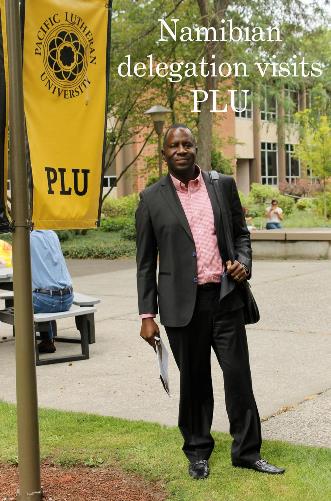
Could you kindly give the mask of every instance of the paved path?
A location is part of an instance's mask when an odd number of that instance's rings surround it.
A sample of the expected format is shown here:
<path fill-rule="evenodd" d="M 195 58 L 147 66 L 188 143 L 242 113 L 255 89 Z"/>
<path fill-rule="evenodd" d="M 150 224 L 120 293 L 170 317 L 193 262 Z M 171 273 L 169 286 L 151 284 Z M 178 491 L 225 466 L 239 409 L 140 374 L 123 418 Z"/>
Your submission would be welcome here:
<path fill-rule="evenodd" d="M 260 306 L 262 321 L 248 329 L 251 364 L 255 393 L 263 424 L 264 437 L 322 446 L 330 446 L 331 431 L 329 422 L 331 397 L 330 386 L 330 364 L 329 360 L 331 327 L 331 267 L 329 261 L 256 261 L 254 267 L 253 290 Z M 96 316 L 96 344 L 91 346 L 91 358 L 86 361 L 37 367 L 40 406 L 152 421 L 172 425 L 176 425 L 179 388 L 177 367 L 170 359 L 171 399 L 164 393 L 159 383 L 153 352 L 138 336 L 140 322 L 137 315 L 134 260 L 114 261 L 68 261 L 77 291 L 102 297 Z M 0 399 L 15 402 L 15 373 L 14 344 L 9 326 L 1 324 L 1 337 L 8 337 L 0 343 Z M 225 411 L 221 374 L 213 356 L 213 368 L 215 397 L 214 429 L 228 431 L 228 424 Z M 73 333 L 74 327 L 72 319 L 59 321 L 59 329 Z M 58 343 L 58 352 L 75 351 L 78 347 Z"/>

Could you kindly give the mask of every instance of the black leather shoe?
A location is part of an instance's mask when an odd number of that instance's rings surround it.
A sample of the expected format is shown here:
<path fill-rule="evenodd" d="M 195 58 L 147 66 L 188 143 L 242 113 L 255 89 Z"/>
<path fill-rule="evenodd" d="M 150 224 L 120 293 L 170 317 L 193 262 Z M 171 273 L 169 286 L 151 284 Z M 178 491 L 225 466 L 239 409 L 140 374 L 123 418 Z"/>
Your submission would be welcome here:
<path fill-rule="evenodd" d="M 53 340 L 44 339 L 46 340 L 42 340 L 38 345 L 38 349 L 39 353 L 54 353 L 56 350 L 55 344 L 54 344 Z"/>
<path fill-rule="evenodd" d="M 189 475 L 193 478 L 198 480 L 207 478 L 209 474 L 209 470 L 208 461 L 206 460 L 197 460 L 199 461 L 191 462 L 189 465 Z"/>
<path fill-rule="evenodd" d="M 270 464 L 264 459 L 261 459 L 251 463 L 247 463 L 243 462 L 233 463 L 233 466 L 238 467 L 252 469 L 259 472 L 271 474 L 282 474 L 285 472 L 285 468 L 280 468 L 274 465 Z"/>

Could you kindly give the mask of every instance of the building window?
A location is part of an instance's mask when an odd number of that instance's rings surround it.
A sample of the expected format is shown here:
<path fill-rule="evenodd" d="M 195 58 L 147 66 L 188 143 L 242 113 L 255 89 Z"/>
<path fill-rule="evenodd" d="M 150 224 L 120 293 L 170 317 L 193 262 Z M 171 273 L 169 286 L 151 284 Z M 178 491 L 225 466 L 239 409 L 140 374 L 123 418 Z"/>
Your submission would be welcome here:
<path fill-rule="evenodd" d="M 235 116 L 239 118 L 243 118 L 248 119 L 252 118 L 252 95 L 251 91 L 247 96 L 247 105 L 245 110 L 245 97 L 239 89 L 237 93 L 236 91 L 235 98 L 235 105 L 236 109 L 241 110 L 243 111 L 235 111 Z"/>
<path fill-rule="evenodd" d="M 277 147 L 277 143 L 261 143 L 261 180 L 262 184 L 277 185 L 278 181 L 278 168 Z"/>
<path fill-rule="evenodd" d="M 295 112 L 296 114 L 299 110 L 299 93 L 297 90 L 293 89 L 287 87 L 286 89 L 285 87 L 285 101 L 284 105 L 285 111 L 285 120 L 288 122 L 293 122 Z"/>
<path fill-rule="evenodd" d="M 261 120 L 266 121 L 275 121 L 277 118 L 277 100 L 273 90 L 270 86 L 265 85 L 263 87 L 261 103 Z"/>
<path fill-rule="evenodd" d="M 110 188 L 114 186 L 116 186 L 116 176 L 104 176 L 103 179 L 103 187 L 106 188 Z"/>
<path fill-rule="evenodd" d="M 319 178 L 313 175 L 312 169 L 308 168 L 307 169 L 307 176 L 312 184 L 318 184 L 319 182 Z"/>
<path fill-rule="evenodd" d="M 286 150 L 286 181 L 289 183 L 296 183 L 298 178 L 300 177 L 300 164 L 299 160 L 293 157 L 294 145 L 290 144 L 286 144 L 285 146 Z"/>

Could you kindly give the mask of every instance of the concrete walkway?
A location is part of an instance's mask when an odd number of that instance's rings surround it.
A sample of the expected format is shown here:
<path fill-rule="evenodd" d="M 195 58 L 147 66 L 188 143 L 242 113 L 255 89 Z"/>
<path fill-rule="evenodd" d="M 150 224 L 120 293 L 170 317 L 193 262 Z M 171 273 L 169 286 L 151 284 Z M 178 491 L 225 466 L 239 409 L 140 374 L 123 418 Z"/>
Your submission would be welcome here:
<path fill-rule="evenodd" d="M 331 447 L 330 408 L 330 370 L 331 300 L 331 267 L 328 261 L 302 261 L 256 261 L 254 267 L 253 290 L 260 307 L 262 320 L 248 330 L 252 374 L 256 398 L 263 422 L 263 434 L 265 438 L 283 439 L 291 442 Z M 98 296 L 102 299 L 96 315 L 96 344 L 91 346 L 90 360 L 37 367 L 40 406 L 66 410 L 79 411 L 158 422 L 176 426 L 179 390 L 178 372 L 172 357 L 170 361 L 171 398 L 165 394 L 158 379 L 154 351 L 138 337 L 140 322 L 137 314 L 134 260 L 106 261 L 74 261 L 68 263 L 77 291 Z M 2 324 L 0 338 L 0 399 L 15 402 L 15 372 L 14 343 L 9 326 Z M 213 355 L 213 367 L 215 400 L 214 429 L 228 432 L 228 423 L 225 411 L 221 372 Z M 71 319 L 58 322 L 58 329 L 73 334 L 75 327 Z M 58 353 L 78 350 L 78 346 L 57 343 Z"/>

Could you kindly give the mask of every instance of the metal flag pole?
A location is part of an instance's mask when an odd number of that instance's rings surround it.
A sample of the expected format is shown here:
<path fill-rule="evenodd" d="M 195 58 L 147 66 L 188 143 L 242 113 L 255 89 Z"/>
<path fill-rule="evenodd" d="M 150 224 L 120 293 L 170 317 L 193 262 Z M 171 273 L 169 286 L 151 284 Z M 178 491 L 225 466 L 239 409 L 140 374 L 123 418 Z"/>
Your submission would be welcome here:
<path fill-rule="evenodd" d="M 42 497 L 40 478 L 40 461 L 38 415 L 33 314 L 31 282 L 30 237 L 30 228 L 28 198 L 28 187 L 25 152 L 24 109 L 23 100 L 22 65 L 22 53 L 20 31 L 19 0 L 6 0 L 7 35 L 8 43 L 9 77 L 9 91 L 10 157 L 13 230 L 13 258 L 15 311 L 14 315 L 16 355 L 17 426 L 18 432 L 19 484 L 18 501 L 40 501 Z"/>

